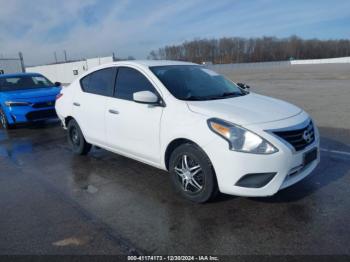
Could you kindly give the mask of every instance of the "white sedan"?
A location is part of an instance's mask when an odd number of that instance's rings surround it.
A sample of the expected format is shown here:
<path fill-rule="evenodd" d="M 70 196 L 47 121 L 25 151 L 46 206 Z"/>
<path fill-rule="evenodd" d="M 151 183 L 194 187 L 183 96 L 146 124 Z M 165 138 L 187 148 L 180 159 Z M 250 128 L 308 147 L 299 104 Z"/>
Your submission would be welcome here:
<path fill-rule="evenodd" d="M 236 84 L 215 72 L 197 64 L 173 61 L 126 61 L 108 64 L 95 68 L 81 76 L 57 96 L 56 111 L 64 126 L 68 131 L 68 140 L 75 154 L 87 154 L 93 145 L 137 160 L 161 169 L 169 171 L 176 190 L 186 198 L 196 202 L 204 202 L 214 197 L 218 191 L 228 194 L 244 196 L 269 196 L 303 179 L 313 171 L 319 162 L 319 136 L 317 128 L 308 114 L 300 108 L 283 101 L 249 92 L 247 86 Z"/>

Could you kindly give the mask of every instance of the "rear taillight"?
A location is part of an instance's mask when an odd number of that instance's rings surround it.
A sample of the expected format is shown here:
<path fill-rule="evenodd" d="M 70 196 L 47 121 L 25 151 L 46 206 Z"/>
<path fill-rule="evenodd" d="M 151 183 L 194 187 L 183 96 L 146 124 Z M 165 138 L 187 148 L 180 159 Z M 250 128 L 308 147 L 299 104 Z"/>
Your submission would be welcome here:
<path fill-rule="evenodd" d="M 56 95 L 56 100 L 57 100 L 63 96 L 63 95 L 64 94 L 60 93 Z"/>

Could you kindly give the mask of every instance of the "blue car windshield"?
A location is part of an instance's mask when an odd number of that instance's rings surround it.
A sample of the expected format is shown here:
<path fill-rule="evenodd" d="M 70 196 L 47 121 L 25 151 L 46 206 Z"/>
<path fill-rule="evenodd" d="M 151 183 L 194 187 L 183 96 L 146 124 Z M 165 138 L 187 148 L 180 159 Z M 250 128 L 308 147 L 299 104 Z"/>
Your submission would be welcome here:
<path fill-rule="evenodd" d="M 150 67 L 150 69 L 158 78 L 170 92 L 172 95 L 181 100 L 199 100 L 197 101 L 207 100 L 222 99 L 240 96 L 248 94 L 231 81 L 227 79 L 223 76 L 213 71 L 201 66 L 193 65 L 171 65 L 167 66 L 158 66 Z"/>
<path fill-rule="evenodd" d="M 23 90 L 30 89 L 43 88 L 50 87 L 54 86 L 54 84 L 46 78 L 43 76 L 38 75 L 36 76 L 18 76 L 0 77 L 0 92 L 3 91 L 10 91 Z"/>

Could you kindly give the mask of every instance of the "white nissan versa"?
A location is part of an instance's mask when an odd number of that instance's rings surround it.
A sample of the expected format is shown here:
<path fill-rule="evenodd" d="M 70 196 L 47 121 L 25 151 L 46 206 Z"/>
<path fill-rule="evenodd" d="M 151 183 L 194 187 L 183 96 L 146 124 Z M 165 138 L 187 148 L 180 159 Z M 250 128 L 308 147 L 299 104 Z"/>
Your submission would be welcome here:
<path fill-rule="evenodd" d="M 68 131 L 68 140 L 75 154 L 88 154 L 92 144 L 170 172 L 174 186 L 185 198 L 197 202 L 205 202 L 214 196 L 218 191 L 228 194 L 244 196 L 269 196 L 301 180 L 311 173 L 319 162 L 319 136 L 317 128 L 308 114 L 300 108 L 283 101 L 249 92 L 247 86 L 236 84 L 215 72 L 193 63 L 170 61 L 126 61 L 103 65 L 86 73 L 73 82 L 69 87 L 63 88 L 56 101 L 56 111 L 64 126 Z"/>

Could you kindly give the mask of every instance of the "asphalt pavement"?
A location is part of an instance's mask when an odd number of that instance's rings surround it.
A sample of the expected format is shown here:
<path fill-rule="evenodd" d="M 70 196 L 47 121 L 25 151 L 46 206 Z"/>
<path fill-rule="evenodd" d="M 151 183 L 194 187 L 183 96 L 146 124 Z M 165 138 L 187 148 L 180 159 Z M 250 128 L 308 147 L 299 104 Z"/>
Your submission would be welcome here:
<path fill-rule="evenodd" d="M 180 198 L 173 190 L 167 173 L 130 159 L 95 148 L 86 156 L 75 156 L 70 150 L 66 141 L 65 132 L 56 121 L 42 125 L 27 125 L 7 132 L 0 129 L 0 254 L 167 254 L 258 255 L 318 255 L 329 254 L 350 255 L 350 102 L 350 66 L 331 66 L 307 66 L 256 71 L 248 70 L 231 73 L 230 78 L 250 84 L 252 91 L 284 99 L 303 107 L 315 118 L 321 133 L 321 162 L 313 174 L 301 182 L 269 198 L 248 198 L 220 195 L 216 201 L 201 205 L 190 203 Z"/>

